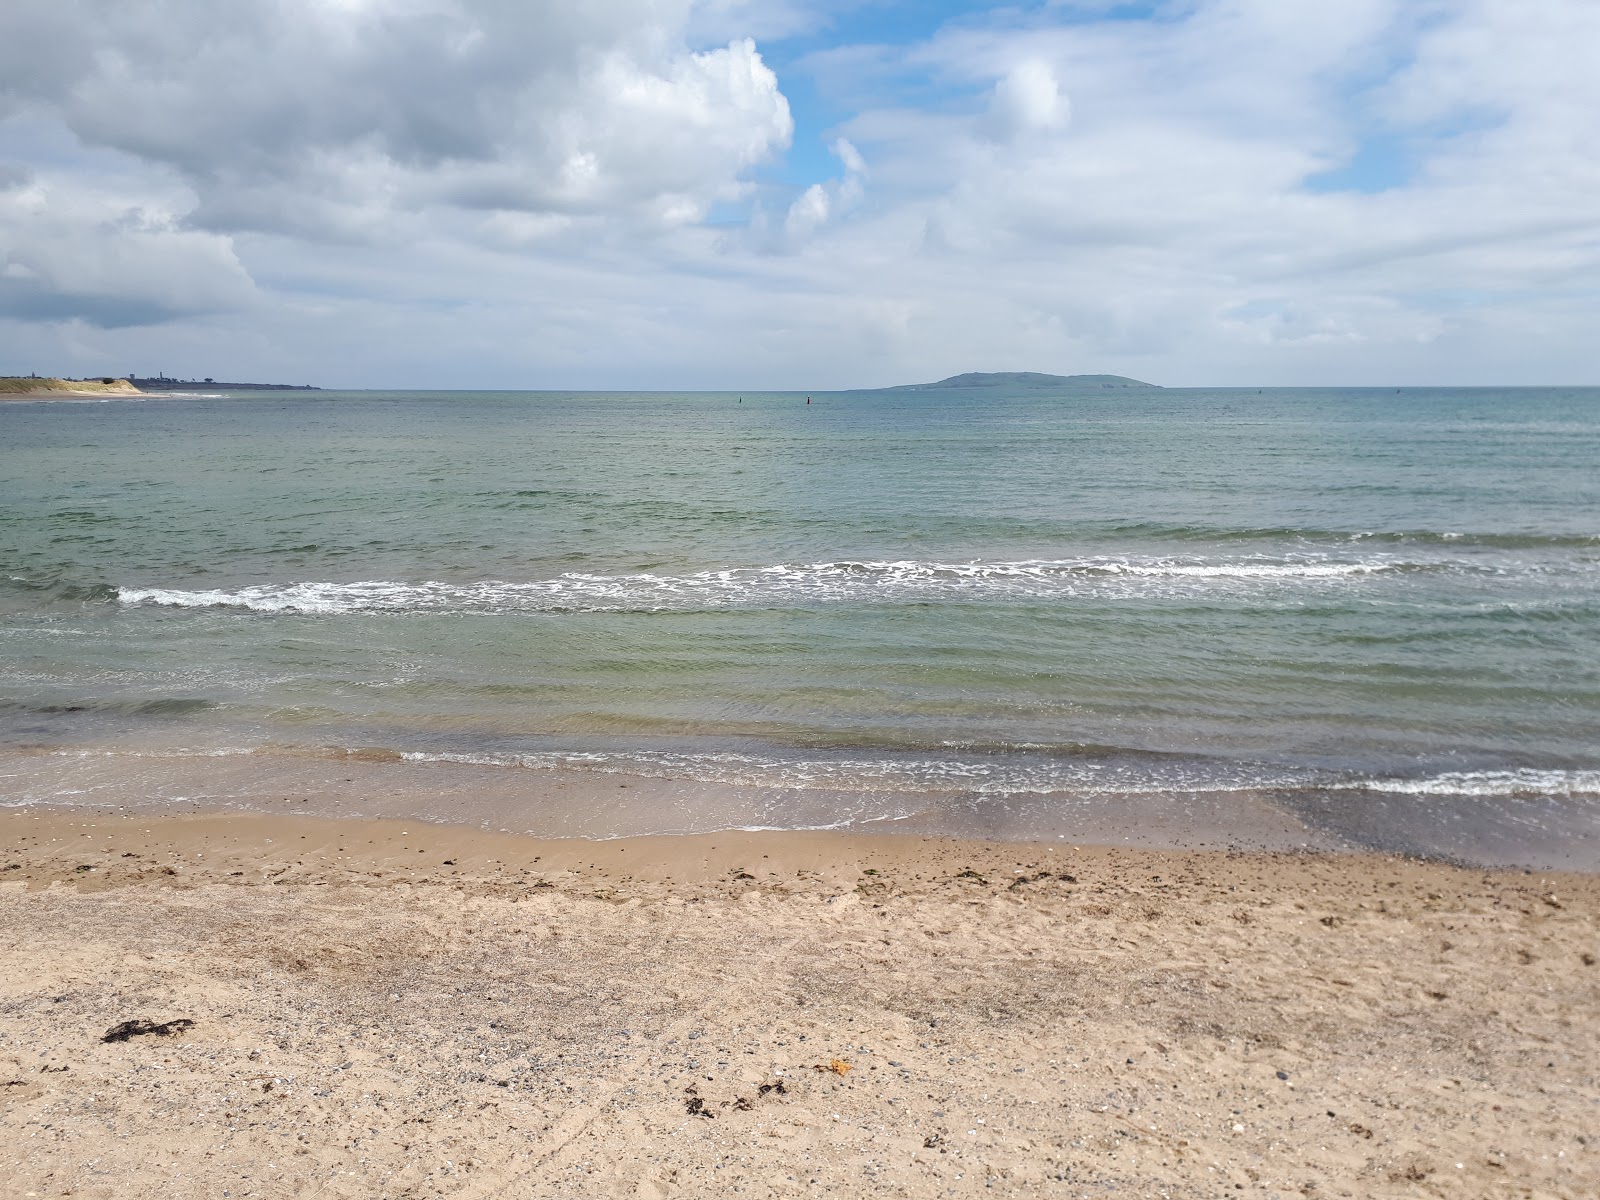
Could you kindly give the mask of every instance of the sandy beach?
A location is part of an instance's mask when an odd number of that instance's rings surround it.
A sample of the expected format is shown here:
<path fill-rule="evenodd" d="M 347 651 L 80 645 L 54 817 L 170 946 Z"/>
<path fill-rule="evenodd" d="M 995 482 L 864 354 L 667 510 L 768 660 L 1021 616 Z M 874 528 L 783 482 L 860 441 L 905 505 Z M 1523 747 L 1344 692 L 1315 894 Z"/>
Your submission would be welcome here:
<path fill-rule="evenodd" d="M 1592 876 L 1477 870 L 1366 855 L 1181 852 L 790 833 L 552 842 L 414 822 L 235 815 L 125 816 L 24 808 L 0 816 L 4 962 L 0 1016 L 0 1190 L 6 1197 L 964 1195 L 1588 1197 L 1600 1193 L 1598 883 Z"/>

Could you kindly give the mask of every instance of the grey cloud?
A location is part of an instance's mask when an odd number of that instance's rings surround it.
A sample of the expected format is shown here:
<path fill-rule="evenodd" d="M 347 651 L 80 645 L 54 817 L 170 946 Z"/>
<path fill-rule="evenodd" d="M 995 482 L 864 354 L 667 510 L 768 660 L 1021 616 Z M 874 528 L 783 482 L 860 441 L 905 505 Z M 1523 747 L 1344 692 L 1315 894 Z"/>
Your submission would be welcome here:
<path fill-rule="evenodd" d="M 80 321 L 102 329 L 115 329 L 155 325 L 196 314 L 142 297 L 94 295 L 55 291 L 35 280 L 18 279 L 0 274 L 0 316 L 30 322 Z"/>
<path fill-rule="evenodd" d="M 0 314 L 33 322 L 78 320 L 104 328 L 154 324 L 183 317 L 239 310 L 256 304 L 256 288 L 226 238 L 180 228 L 161 207 L 130 206 L 124 196 L 71 183 L 42 178 L 26 189 L 0 193 Z"/>

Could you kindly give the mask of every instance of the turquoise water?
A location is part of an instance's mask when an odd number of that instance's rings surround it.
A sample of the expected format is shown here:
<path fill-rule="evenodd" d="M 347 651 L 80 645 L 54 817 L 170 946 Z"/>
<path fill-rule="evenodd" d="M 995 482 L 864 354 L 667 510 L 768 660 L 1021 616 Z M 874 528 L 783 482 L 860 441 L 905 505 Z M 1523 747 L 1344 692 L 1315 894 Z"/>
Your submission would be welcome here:
<path fill-rule="evenodd" d="M 1049 814 L 1084 799 L 1266 792 L 1300 817 L 1381 844 L 1384 830 L 1445 821 L 1509 814 L 1560 839 L 1593 834 L 1600 787 L 1600 389 L 1048 392 L 776 394 L 328 393 L 0 406 L 0 745 L 18 753 L 183 754 L 376 748 L 427 762 L 675 778 L 893 800 Z M 52 799 L 14 785 L 12 802 Z"/>

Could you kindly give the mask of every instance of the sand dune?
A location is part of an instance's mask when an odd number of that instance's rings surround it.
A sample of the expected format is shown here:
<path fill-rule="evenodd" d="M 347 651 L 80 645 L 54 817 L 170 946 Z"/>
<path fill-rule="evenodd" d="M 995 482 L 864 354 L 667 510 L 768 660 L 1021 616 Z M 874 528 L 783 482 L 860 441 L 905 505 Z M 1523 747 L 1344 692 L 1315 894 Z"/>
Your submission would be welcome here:
<path fill-rule="evenodd" d="M 0 400 L 29 400 L 59 398 L 64 399 L 95 397 L 120 397 L 141 395 L 140 391 L 125 379 L 97 380 L 67 380 L 51 378 L 29 378 L 8 377 L 0 379 Z"/>

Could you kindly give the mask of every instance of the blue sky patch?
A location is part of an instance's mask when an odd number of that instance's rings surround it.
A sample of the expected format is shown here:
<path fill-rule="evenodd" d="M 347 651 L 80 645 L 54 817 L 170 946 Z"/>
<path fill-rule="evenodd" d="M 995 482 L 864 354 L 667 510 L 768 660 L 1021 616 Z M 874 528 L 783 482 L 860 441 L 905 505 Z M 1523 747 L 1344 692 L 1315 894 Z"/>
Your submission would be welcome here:
<path fill-rule="evenodd" d="M 1404 186 L 1413 179 L 1416 169 L 1415 155 L 1408 139 L 1393 135 L 1377 135 L 1361 143 L 1354 154 L 1340 166 L 1308 177 L 1305 181 L 1306 189 L 1315 193 L 1350 192 L 1374 194 Z"/>

